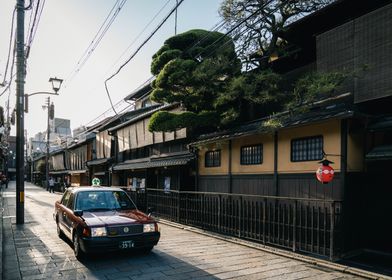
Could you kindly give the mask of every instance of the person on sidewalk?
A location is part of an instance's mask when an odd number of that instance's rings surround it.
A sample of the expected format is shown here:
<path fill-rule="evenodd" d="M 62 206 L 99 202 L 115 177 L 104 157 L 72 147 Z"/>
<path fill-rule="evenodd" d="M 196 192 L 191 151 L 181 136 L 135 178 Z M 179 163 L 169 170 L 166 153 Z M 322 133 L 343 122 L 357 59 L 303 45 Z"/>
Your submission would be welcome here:
<path fill-rule="evenodd" d="M 54 182 L 55 184 L 53 177 L 50 177 L 49 180 L 49 192 L 55 193 L 54 192 Z"/>

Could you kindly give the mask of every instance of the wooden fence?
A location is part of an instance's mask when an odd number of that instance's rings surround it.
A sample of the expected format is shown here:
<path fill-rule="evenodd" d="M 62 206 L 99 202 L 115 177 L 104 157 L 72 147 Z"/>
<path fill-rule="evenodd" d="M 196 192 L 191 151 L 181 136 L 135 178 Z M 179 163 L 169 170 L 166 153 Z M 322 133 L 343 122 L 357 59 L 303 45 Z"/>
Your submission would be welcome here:
<path fill-rule="evenodd" d="M 184 224 L 227 235 L 281 247 L 297 252 L 309 253 L 327 257 L 332 260 L 339 255 L 337 242 L 341 242 L 341 212 L 342 202 L 313 199 L 263 196 L 204 192 L 165 191 L 156 189 L 147 189 L 145 193 L 128 192 L 140 210 L 145 210 L 149 207 L 154 207 L 154 214 L 162 218 Z"/>

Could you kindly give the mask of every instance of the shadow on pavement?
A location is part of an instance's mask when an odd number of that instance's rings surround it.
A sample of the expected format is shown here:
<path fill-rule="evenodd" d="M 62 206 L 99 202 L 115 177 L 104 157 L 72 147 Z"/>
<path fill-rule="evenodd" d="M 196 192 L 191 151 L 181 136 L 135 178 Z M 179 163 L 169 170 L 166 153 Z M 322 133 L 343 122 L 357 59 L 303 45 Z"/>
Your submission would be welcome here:
<path fill-rule="evenodd" d="M 4 206 L 6 210 L 3 221 L 3 254 L 4 258 L 2 279 L 56 279 L 60 278 L 71 279 L 117 279 L 121 278 L 138 279 L 185 279 L 194 278 L 213 279 L 217 278 L 197 267 L 157 249 L 147 254 L 137 251 L 113 253 L 105 253 L 89 256 L 81 262 L 74 257 L 71 242 L 62 240 L 57 236 L 55 223 L 52 217 L 53 205 L 49 203 L 50 197 L 45 201 L 44 190 L 35 190 L 39 194 L 26 196 L 28 204 L 25 208 L 25 223 L 21 225 L 15 225 L 15 196 L 11 187 L 4 198 Z"/>

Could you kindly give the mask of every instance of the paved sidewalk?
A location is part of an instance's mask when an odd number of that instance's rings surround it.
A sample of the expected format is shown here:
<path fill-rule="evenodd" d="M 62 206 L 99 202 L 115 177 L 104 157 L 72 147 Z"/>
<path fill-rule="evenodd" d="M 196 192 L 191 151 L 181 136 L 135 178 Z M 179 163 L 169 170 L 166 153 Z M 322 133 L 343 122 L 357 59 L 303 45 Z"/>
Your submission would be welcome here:
<path fill-rule="evenodd" d="M 126 254 L 106 254 L 92 257 L 81 262 L 75 259 L 71 245 L 57 237 L 55 225 L 52 215 L 54 201 L 62 196 L 58 193 L 49 193 L 43 189 L 26 182 L 25 189 L 25 225 L 15 225 L 15 183 L 13 182 L 3 194 L 4 211 L 2 219 L 3 223 L 2 280 L 24 279 L 161 279 L 274 279 L 315 279 L 319 280 L 336 279 L 365 279 L 337 271 L 333 269 L 319 266 L 235 243 L 216 237 L 169 225 L 161 224 L 161 239 L 159 243 L 150 254 L 146 255 L 136 253 Z"/>

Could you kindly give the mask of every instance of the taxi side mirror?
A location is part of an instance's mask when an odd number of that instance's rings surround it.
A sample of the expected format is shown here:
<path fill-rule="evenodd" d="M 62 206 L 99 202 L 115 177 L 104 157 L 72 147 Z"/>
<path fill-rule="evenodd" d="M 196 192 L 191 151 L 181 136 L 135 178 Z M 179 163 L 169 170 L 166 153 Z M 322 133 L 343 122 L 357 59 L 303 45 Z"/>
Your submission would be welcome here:
<path fill-rule="evenodd" d="M 83 210 L 75 210 L 74 213 L 74 215 L 78 217 L 82 217 L 83 215 Z"/>

